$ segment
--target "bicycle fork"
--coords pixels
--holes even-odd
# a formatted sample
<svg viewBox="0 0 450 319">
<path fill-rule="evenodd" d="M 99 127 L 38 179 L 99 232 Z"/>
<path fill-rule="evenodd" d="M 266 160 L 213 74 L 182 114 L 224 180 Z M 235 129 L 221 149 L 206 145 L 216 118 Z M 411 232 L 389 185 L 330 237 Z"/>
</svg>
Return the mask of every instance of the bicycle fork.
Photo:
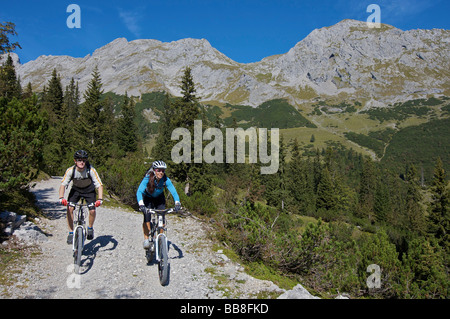
<svg viewBox="0 0 450 319">
<path fill-rule="evenodd" d="M 77 243 L 78 235 L 77 237 L 78 231 L 78 229 L 82 228 L 81 229 L 82 237 L 82 241 L 83 245 L 81 246 L 84 246 L 85 239 L 86 235 L 84 227 L 82 225 L 78 225 L 74 228 L 73 235 L 73 251 L 75 252 L 77 248 Z"/>
<path fill-rule="evenodd" d="M 167 244 L 167 238 L 165 234 L 163 233 L 161 233 L 157 235 L 155 241 L 155 257 L 158 262 L 161 260 L 161 256 L 159 254 L 159 238 L 162 237 L 165 242 L 166 249 L 168 247 Z"/>
<path fill-rule="evenodd" d="M 158 225 L 157 224 L 156 230 L 160 233 L 156 235 L 154 241 L 155 253 L 155 257 L 158 262 L 162 259 L 161 258 L 159 251 L 159 241 L 160 237 L 163 237 L 163 241 L 164 239 L 166 245 L 165 246 L 167 250 L 167 237 L 164 231 L 165 223 L 164 217 L 162 216 L 158 216 L 156 221 Z"/>
</svg>

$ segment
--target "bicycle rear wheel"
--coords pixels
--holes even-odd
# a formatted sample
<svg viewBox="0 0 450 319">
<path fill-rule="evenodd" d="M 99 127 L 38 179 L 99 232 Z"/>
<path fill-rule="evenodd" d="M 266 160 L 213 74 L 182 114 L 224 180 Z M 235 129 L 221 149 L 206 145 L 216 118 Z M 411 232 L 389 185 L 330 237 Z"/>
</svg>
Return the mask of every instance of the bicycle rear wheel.
<svg viewBox="0 0 450 319">
<path fill-rule="evenodd" d="M 168 254 L 166 238 L 163 236 L 159 236 L 158 241 L 158 252 L 160 259 L 158 266 L 159 276 L 161 285 L 164 286 L 168 284 L 169 275 Z"/>
<path fill-rule="evenodd" d="M 76 274 L 79 274 L 80 270 L 81 261 L 83 246 L 83 230 L 81 227 L 77 227 L 79 228 L 76 228 L 75 237 L 75 242 L 74 261 L 74 269 Z"/>
</svg>

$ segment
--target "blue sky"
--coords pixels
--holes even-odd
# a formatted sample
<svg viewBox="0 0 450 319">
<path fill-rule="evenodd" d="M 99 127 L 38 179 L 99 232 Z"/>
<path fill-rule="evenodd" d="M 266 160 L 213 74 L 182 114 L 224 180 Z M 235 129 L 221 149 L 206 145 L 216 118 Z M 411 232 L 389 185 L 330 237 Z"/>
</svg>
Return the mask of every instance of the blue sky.
<svg viewBox="0 0 450 319">
<path fill-rule="evenodd" d="M 379 4 L 381 11 L 381 23 L 387 23 L 403 30 L 440 28 L 450 30 L 450 0 L 348 0 L 320 0 L 310 1 L 288 0 L 141 0 L 134 1 L 116 0 L 13 0 L 3 0 L 0 9 L 0 22 L 10 21 L 15 23 L 18 36 L 10 39 L 14 42 L 18 41 L 23 48 L 17 52 L 23 64 L 42 55 L 68 55 L 76 57 L 83 57 L 119 37 L 125 37 L 128 41 L 145 38 L 168 42 L 186 38 L 205 38 L 217 49 L 237 62 L 246 63 L 259 61 L 265 57 L 286 52 L 310 33 L 314 29 L 333 25 L 344 19 L 353 19 L 364 21 L 372 14 L 366 11 L 368 4 Z M 65 11 L 70 3 L 79 5 L 81 13 L 81 28 L 68 28 L 66 22 L 70 14 Z"/>
</svg>

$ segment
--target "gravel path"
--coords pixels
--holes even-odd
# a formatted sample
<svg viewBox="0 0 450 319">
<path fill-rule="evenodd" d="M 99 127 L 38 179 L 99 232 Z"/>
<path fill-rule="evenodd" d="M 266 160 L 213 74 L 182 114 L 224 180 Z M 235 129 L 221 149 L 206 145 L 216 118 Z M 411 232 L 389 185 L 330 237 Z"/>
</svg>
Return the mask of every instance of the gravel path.
<svg viewBox="0 0 450 319">
<path fill-rule="evenodd" d="M 68 232 L 64 206 L 56 205 L 61 178 L 53 178 L 45 181 L 38 182 L 32 189 L 45 213 L 46 218 L 39 219 L 38 226 L 48 235 L 46 240 L 38 245 L 39 253 L 13 266 L 10 271 L 14 283 L 6 287 L 0 287 L 0 297 L 13 298 L 181 298 L 185 299 L 226 298 L 255 298 L 259 295 L 267 296 L 271 293 L 278 295 L 284 291 L 271 282 L 256 279 L 244 273 L 243 267 L 229 260 L 220 250 L 213 251 L 213 242 L 207 236 L 207 225 L 192 217 L 181 217 L 174 215 L 168 216 L 168 225 L 170 280 L 167 286 L 160 286 L 156 264 L 147 265 L 142 244 L 142 214 L 117 208 L 98 207 L 94 228 L 96 237 L 86 244 L 82 262 L 81 274 L 77 276 L 73 272 L 72 247 L 65 242 Z"/>
</svg>

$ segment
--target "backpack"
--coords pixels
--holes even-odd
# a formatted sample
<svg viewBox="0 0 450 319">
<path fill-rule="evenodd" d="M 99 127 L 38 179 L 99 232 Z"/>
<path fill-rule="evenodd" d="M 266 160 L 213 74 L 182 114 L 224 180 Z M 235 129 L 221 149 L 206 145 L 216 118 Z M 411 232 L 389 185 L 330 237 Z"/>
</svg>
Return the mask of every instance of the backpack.
<svg viewBox="0 0 450 319">
<path fill-rule="evenodd" d="M 87 176 L 86 180 L 87 179 L 91 179 L 92 180 L 90 173 L 91 169 L 91 166 L 89 162 L 86 162 Z M 75 175 L 76 165 L 73 165 L 72 173 L 70 177 L 69 182 L 73 180 Z M 83 180 L 85 180 L 84 178 Z"/>
</svg>

